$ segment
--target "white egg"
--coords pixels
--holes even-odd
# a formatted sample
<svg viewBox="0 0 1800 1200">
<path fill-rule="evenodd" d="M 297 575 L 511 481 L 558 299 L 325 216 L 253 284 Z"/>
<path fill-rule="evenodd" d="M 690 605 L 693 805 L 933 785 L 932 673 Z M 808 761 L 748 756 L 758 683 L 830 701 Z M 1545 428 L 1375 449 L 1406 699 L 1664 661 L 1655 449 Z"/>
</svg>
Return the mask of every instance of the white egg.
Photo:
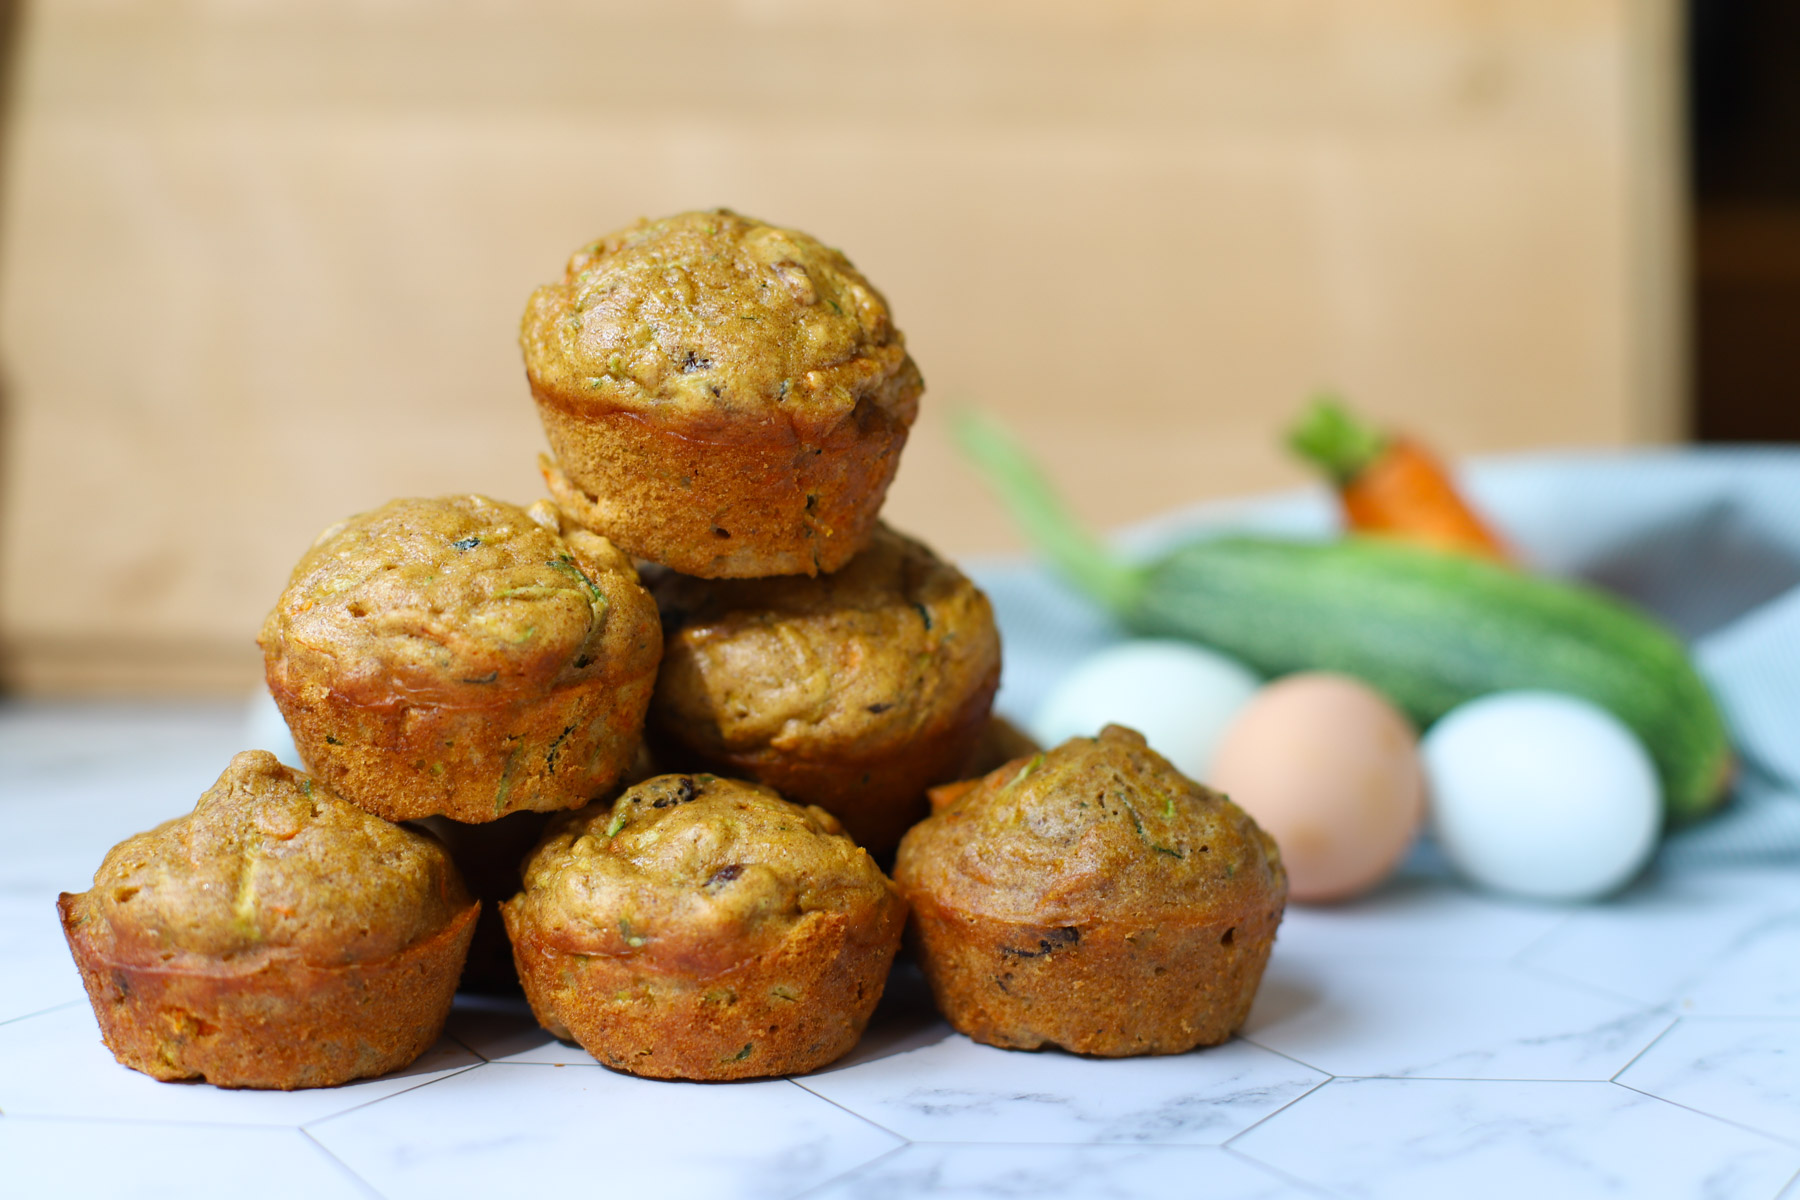
<svg viewBox="0 0 1800 1200">
<path fill-rule="evenodd" d="M 1543 900 L 1576 900 L 1601 896 L 1627 883 L 1653 852 L 1661 822 L 1660 790 L 1652 761 L 1635 735 L 1611 713 L 1585 700 L 1550 692 L 1515 691 L 1489 695 L 1458 707 L 1433 726 L 1422 742 L 1434 831 L 1448 859 L 1472 880 L 1491 889 Z"/>
<path fill-rule="evenodd" d="M 1040 706 L 1030 724 L 1030 732 L 1044 746 L 1055 746 L 1074 736 L 1093 736 L 1108 723 L 1124 724 L 1143 734 L 1151 746 L 1192 779 L 1204 780 L 1222 732 L 1258 689 L 1259 680 L 1246 666 L 1226 656 L 1182 641 L 1147 639 L 1120 643 L 1086 658 L 1059 681 Z"/>
</svg>

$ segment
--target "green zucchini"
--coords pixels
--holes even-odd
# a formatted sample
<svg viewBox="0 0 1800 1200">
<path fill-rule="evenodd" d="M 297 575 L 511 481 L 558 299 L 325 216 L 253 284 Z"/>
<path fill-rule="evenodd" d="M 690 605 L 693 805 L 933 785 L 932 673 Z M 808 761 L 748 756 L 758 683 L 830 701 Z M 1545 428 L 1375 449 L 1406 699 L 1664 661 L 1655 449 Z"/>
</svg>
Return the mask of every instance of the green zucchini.
<svg viewBox="0 0 1800 1200">
<path fill-rule="evenodd" d="M 1363 678 L 1424 726 L 1468 699 L 1499 690 L 1543 689 L 1581 696 L 1611 711 L 1639 736 L 1657 766 L 1670 823 L 1696 820 L 1722 801 L 1734 759 L 1720 710 L 1677 637 L 1656 620 L 1609 594 L 1464 556 L 1371 537 L 1321 543 L 1232 536 L 1192 541 L 1145 565 L 1123 564 L 1071 522 L 1047 482 L 1006 432 L 986 417 L 963 416 L 957 438 L 1042 551 L 1068 579 L 1116 614 L 1133 632 L 1189 638 L 1219 648 L 1269 676 L 1318 668 Z"/>
</svg>

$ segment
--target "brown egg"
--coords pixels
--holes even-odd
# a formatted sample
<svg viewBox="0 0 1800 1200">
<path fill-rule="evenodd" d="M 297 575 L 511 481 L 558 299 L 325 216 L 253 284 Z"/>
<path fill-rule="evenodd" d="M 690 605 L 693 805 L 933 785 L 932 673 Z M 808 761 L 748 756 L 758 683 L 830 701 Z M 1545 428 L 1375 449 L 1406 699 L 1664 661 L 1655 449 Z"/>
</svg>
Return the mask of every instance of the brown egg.
<svg viewBox="0 0 1800 1200">
<path fill-rule="evenodd" d="M 1373 887 L 1390 873 L 1407 851 L 1424 817 L 1424 785 L 1414 728 L 1388 700 L 1360 681 L 1328 672 L 1291 675 L 1262 688 L 1225 731 L 1206 782 L 1226 793 L 1276 839 L 1289 875 L 1291 898 L 1302 903 L 1345 900 Z"/>
</svg>

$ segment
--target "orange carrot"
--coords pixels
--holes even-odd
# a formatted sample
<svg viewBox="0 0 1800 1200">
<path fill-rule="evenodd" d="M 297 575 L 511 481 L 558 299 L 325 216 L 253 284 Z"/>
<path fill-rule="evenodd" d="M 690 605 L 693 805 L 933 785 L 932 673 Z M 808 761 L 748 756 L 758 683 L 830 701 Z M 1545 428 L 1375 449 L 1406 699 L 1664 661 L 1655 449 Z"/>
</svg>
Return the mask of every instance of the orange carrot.
<svg viewBox="0 0 1800 1200">
<path fill-rule="evenodd" d="M 1441 549 L 1469 553 L 1505 562 L 1516 562 L 1516 556 L 1464 500 L 1446 469 L 1425 447 L 1405 437 L 1390 436 L 1365 423 L 1331 400 L 1319 399 L 1288 436 L 1292 449 L 1329 472 L 1338 490 L 1348 530 L 1389 535 Z"/>
</svg>

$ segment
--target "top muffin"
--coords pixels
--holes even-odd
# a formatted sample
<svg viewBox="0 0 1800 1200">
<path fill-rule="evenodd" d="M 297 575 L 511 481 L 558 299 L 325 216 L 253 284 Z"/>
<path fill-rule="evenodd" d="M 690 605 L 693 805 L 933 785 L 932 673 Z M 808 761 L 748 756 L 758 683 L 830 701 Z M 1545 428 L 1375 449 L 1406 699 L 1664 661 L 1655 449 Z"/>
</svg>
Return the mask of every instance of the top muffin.
<svg viewBox="0 0 1800 1200">
<path fill-rule="evenodd" d="M 528 302 L 520 333 L 527 374 L 555 459 L 544 463 L 545 480 L 566 514 L 637 556 L 701 578 L 738 578 L 833 572 L 866 544 L 917 409 L 923 384 L 880 293 L 838 252 L 803 234 L 719 210 L 645 221 L 589 244 L 572 256 L 562 281 L 539 288 Z"/>
<path fill-rule="evenodd" d="M 569 402 L 650 412 L 697 429 L 726 424 L 739 414 L 774 415 L 810 437 L 831 430 L 865 401 L 910 422 L 921 386 L 882 297 L 841 253 L 804 234 L 717 209 L 639 223 L 582 247 L 569 261 L 563 281 L 537 288 L 527 307 L 520 338 L 532 385 Z"/>
</svg>

